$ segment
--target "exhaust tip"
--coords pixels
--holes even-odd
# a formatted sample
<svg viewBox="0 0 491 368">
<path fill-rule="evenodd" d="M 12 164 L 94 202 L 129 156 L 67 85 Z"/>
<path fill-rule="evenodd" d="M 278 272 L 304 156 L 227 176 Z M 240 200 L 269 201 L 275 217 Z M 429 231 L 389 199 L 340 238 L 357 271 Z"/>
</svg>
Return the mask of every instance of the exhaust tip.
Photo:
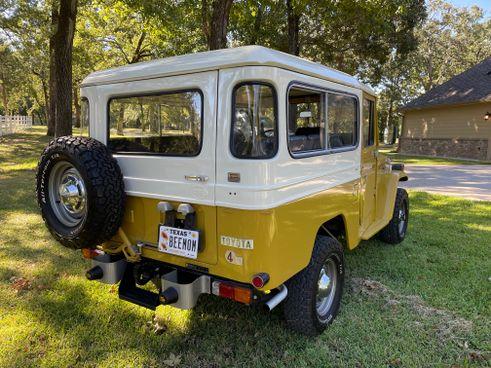
<svg viewBox="0 0 491 368">
<path fill-rule="evenodd" d="M 278 287 L 278 292 L 270 299 L 266 302 L 264 303 L 264 307 L 266 311 L 270 312 L 271 311 L 278 305 L 283 301 L 285 300 L 288 294 L 288 290 L 286 286 L 283 284 Z"/>
<path fill-rule="evenodd" d="M 93 280 L 97 280 L 102 279 L 104 275 L 103 273 L 103 269 L 99 266 L 96 266 L 86 271 L 86 278 L 91 281 Z"/>
<path fill-rule="evenodd" d="M 177 290 L 173 287 L 169 287 L 160 293 L 160 300 L 161 304 L 166 305 L 174 303 L 178 301 L 178 294 Z"/>
</svg>

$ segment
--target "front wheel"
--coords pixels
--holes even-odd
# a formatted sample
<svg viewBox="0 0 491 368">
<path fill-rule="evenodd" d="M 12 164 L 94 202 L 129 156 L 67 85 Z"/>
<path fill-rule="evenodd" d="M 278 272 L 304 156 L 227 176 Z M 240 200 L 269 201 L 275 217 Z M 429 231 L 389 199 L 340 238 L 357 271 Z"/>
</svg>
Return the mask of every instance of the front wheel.
<svg viewBox="0 0 491 368">
<path fill-rule="evenodd" d="M 293 330 L 306 335 L 313 336 L 322 333 L 335 317 L 339 309 L 344 283 L 344 258 L 342 245 L 335 239 L 325 236 L 317 236 L 312 256 L 307 267 L 287 282 L 288 296 L 284 305 L 284 312 L 287 325 Z"/>
<path fill-rule="evenodd" d="M 403 241 L 406 235 L 409 217 L 409 200 L 408 195 L 406 190 L 398 187 L 395 201 L 394 210 L 392 217 L 389 223 L 386 227 L 382 229 L 378 235 L 379 239 L 386 243 L 393 244 L 397 244 Z"/>
</svg>

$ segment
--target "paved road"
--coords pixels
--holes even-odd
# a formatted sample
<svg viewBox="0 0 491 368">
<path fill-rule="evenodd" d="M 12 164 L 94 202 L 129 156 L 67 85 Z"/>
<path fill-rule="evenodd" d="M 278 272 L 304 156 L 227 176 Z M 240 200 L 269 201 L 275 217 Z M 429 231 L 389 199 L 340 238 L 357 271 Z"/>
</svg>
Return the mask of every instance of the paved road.
<svg viewBox="0 0 491 368">
<path fill-rule="evenodd" d="M 415 165 L 409 165 L 405 164 L 405 169 L 409 176 L 409 181 L 400 183 L 402 187 L 417 190 L 462 197 L 467 199 L 491 201 L 491 165 L 435 165 L 431 166 Z"/>
</svg>

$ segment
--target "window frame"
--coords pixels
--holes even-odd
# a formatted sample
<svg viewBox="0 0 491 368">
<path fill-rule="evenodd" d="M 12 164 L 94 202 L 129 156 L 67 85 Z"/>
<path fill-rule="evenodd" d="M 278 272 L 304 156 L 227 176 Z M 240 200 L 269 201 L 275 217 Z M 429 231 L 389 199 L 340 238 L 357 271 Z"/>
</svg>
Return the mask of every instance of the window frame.
<svg viewBox="0 0 491 368">
<path fill-rule="evenodd" d="M 289 98 L 290 90 L 295 87 L 324 93 L 325 95 L 325 116 L 324 118 L 326 126 L 325 143 L 326 148 L 313 151 L 299 152 L 293 152 L 290 150 L 289 139 L 289 130 L 287 125 L 286 130 L 286 143 L 290 156 L 295 159 L 299 159 L 320 156 L 333 154 L 352 151 L 356 150 L 359 146 L 360 138 L 360 105 L 358 95 L 348 92 L 319 86 L 294 80 L 288 84 L 286 94 L 286 124 L 288 124 L 290 116 L 289 115 Z M 328 140 L 330 134 L 328 116 L 328 93 L 342 95 L 354 98 L 356 103 L 355 109 L 356 111 L 355 144 L 353 145 L 332 149 L 328 148 Z"/>
<path fill-rule="evenodd" d="M 90 103 L 89 99 L 85 96 L 81 96 L 80 99 L 80 112 L 82 109 L 82 105 L 85 101 L 86 102 L 87 110 L 87 123 L 88 121 L 87 127 L 87 131 L 88 137 L 91 137 L 90 124 Z M 82 121 L 80 121 L 80 124 L 82 128 Z"/>
<path fill-rule="evenodd" d="M 327 95 L 325 90 L 314 86 L 300 85 L 296 83 L 290 83 L 287 89 L 286 102 L 286 106 L 287 112 L 286 117 L 287 147 L 290 154 L 293 158 L 298 158 L 318 156 L 327 151 L 328 133 L 327 110 Z M 295 87 L 308 91 L 320 93 L 323 97 L 324 111 L 324 115 L 321 120 L 325 122 L 324 131 L 325 131 L 324 138 L 324 144 L 325 148 L 322 148 L 308 151 L 292 152 L 290 148 L 289 131 L 290 107 L 289 98 L 291 89 Z"/>
<path fill-rule="evenodd" d="M 369 127 L 368 131 L 369 137 L 371 137 L 372 138 L 369 144 L 364 144 L 366 143 L 364 139 L 366 137 L 363 137 L 363 147 L 366 148 L 376 146 L 375 127 L 376 122 L 375 121 L 375 100 L 372 99 L 367 97 L 364 97 L 362 102 L 367 101 L 369 104 Z M 362 130 L 362 136 L 363 134 L 363 128 Z"/>
<path fill-rule="evenodd" d="M 235 84 L 232 93 L 231 118 L 230 122 L 229 145 L 229 151 L 234 158 L 241 160 L 269 160 L 274 158 L 278 155 L 279 149 L 279 122 L 278 113 L 279 113 L 277 92 L 275 86 L 271 83 L 262 81 L 252 80 L 247 80 Z M 233 149 L 233 135 L 235 119 L 236 95 L 237 90 L 245 85 L 260 85 L 270 87 L 272 91 L 273 102 L 274 116 L 274 125 L 276 133 L 275 136 L 276 144 L 276 148 L 275 152 L 271 156 L 259 157 L 241 157 L 237 156 Z"/>
<path fill-rule="evenodd" d="M 201 89 L 197 88 L 191 88 L 185 89 L 170 90 L 155 92 L 136 94 L 134 93 L 120 94 L 112 96 L 108 99 L 106 107 L 106 144 L 107 146 L 113 154 L 118 154 L 136 156 L 151 156 L 174 157 L 191 158 L 199 156 L 202 150 L 204 133 L 205 132 L 204 125 L 204 108 L 205 102 L 204 95 Z M 114 151 L 109 147 L 110 137 L 110 103 L 114 100 L 125 98 L 155 96 L 160 96 L 183 93 L 187 93 L 188 92 L 197 92 L 200 96 L 201 100 L 200 119 L 200 133 L 199 148 L 196 154 L 191 155 L 183 154 L 171 154 L 156 152 L 145 152 L 123 151 Z"/>
</svg>

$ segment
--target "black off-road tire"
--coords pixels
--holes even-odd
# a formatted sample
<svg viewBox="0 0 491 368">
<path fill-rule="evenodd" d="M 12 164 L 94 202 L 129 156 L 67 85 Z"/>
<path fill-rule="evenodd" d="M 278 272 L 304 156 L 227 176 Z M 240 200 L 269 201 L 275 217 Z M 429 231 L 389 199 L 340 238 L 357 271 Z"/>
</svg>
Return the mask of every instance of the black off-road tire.
<svg viewBox="0 0 491 368">
<path fill-rule="evenodd" d="M 339 310 L 344 284 L 344 257 L 342 245 L 335 239 L 331 237 L 318 235 L 316 239 L 311 259 L 307 267 L 297 274 L 286 283 L 288 290 L 288 296 L 284 303 L 284 314 L 286 321 L 288 327 L 295 331 L 308 336 L 315 336 L 323 332 L 336 316 Z M 316 307 L 316 298 L 318 286 L 319 275 L 322 267 L 328 258 L 332 258 L 335 262 L 337 271 L 337 276 L 336 287 L 333 301 L 329 311 L 322 316 L 319 316 Z"/>
<path fill-rule="evenodd" d="M 378 234 L 378 238 L 382 241 L 389 244 L 397 244 L 401 243 L 404 239 L 407 231 L 408 222 L 409 218 L 409 200 L 408 195 L 406 190 L 402 188 L 398 188 L 397 191 L 393 215 L 388 225 L 381 230 Z M 401 221 L 400 214 L 401 210 L 405 213 L 405 217 L 404 224 L 400 230 L 399 225 Z"/>
<path fill-rule="evenodd" d="M 74 249 L 92 248 L 110 239 L 116 233 L 122 222 L 124 214 L 125 193 L 122 173 L 118 164 L 106 146 L 93 138 L 85 137 L 64 136 L 52 140 L 44 150 L 39 160 L 36 178 L 36 191 L 38 204 L 44 221 L 47 227 L 56 240 L 66 247 Z M 86 196 L 87 212 L 82 222 L 72 227 L 66 225 L 59 221 L 53 210 L 49 198 L 49 181 L 51 169 L 60 161 L 65 161 L 69 163 L 80 173 L 86 188 Z"/>
</svg>

